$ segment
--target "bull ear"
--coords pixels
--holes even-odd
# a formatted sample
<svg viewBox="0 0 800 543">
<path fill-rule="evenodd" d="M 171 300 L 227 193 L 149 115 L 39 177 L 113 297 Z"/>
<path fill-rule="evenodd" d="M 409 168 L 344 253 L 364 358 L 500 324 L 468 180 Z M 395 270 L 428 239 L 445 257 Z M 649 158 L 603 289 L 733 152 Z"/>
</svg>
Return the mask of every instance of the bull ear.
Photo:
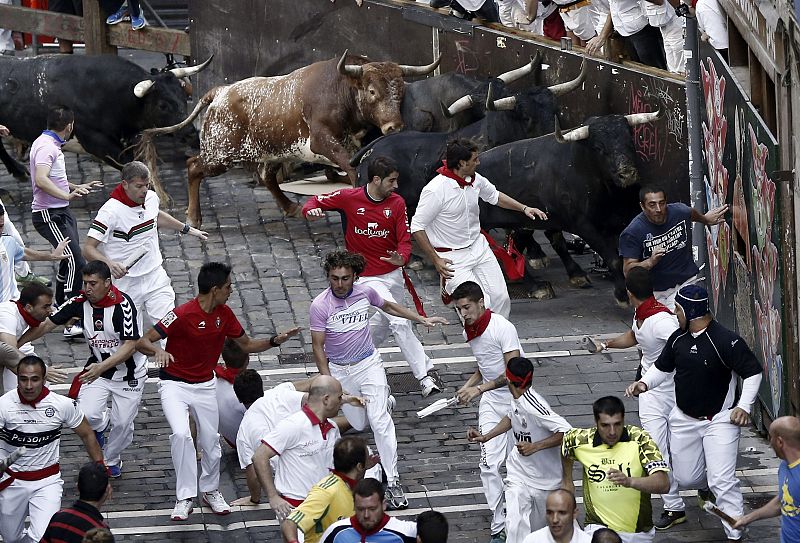
<svg viewBox="0 0 800 543">
<path fill-rule="evenodd" d="M 541 65 L 541 59 L 542 61 L 541 53 L 537 51 L 536 55 L 530 59 L 529 63 L 521 67 L 504 73 L 497 76 L 497 78 L 507 84 L 509 84 L 533 72 L 537 67 Z"/>
<path fill-rule="evenodd" d="M 191 67 L 177 68 L 170 69 L 169 71 L 175 75 L 175 77 L 180 78 L 189 77 L 198 73 L 207 67 L 213 58 L 212 54 L 206 61 L 199 65 Z"/>
<path fill-rule="evenodd" d="M 575 90 L 581 86 L 586 76 L 586 59 L 584 56 L 581 66 L 581 71 L 576 79 L 563 83 L 550 86 L 548 89 L 554 96 L 559 96 Z"/>
<path fill-rule="evenodd" d="M 337 69 L 340 74 L 355 77 L 361 77 L 363 72 L 363 68 L 359 65 L 350 65 L 344 64 L 349 50 L 345 50 L 337 65 Z"/>
<path fill-rule="evenodd" d="M 413 76 L 417 76 L 426 75 L 434 71 L 439 65 L 442 59 L 441 54 L 434 62 L 428 65 L 424 66 L 419 66 L 399 65 L 400 68 L 404 77 Z"/>
<path fill-rule="evenodd" d="M 636 126 L 636 125 L 649 123 L 655 121 L 661 117 L 661 110 L 656 110 L 655 112 L 645 113 L 629 114 L 625 116 L 627 121 L 630 126 Z"/>
<path fill-rule="evenodd" d="M 559 120 L 557 115 L 555 115 L 555 123 L 554 138 L 559 143 L 565 143 L 583 140 L 588 138 L 589 134 L 588 126 L 582 126 L 570 131 L 565 134 L 561 132 Z"/>
<path fill-rule="evenodd" d="M 138 98 L 142 98 L 149 93 L 152 89 L 152 87 L 155 83 L 155 81 L 149 79 L 141 81 L 135 85 L 134 90 L 134 95 Z"/>
<path fill-rule="evenodd" d="M 442 109 L 445 116 L 449 118 L 461 112 L 465 111 L 473 106 L 473 100 L 471 95 L 467 95 L 460 98 L 454 102 L 449 106 L 445 106 L 445 104 L 442 104 Z"/>
</svg>

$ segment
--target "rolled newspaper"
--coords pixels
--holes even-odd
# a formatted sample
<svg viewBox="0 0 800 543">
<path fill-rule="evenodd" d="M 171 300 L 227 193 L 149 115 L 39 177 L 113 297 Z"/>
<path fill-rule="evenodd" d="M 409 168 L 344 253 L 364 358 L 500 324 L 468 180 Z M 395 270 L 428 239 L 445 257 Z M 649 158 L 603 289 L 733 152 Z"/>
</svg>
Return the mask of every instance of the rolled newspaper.
<svg viewBox="0 0 800 543">
<path fill-rule="evenodd" d="M 732 517 L 718 508 L 714 503 L 710 501 L 706 501 L 703 505 L 703 509 L 708 512 L 718 517 L 724 521 L 732 527 L 735 525 L 736 521 L 737 520 Z"/>
<path fill-rule="evenodd" d="M 458 399 L 455 395 L 454 397 L 448 399 L 444 398 L 438 400 L 429 406 L 417 412 L 417 416 L 420 418 L 423 418 L 448 407 L 452 407 L 458 403 Z"/>
<path fill-rule="evenodd" d="M 135 251 L 130 257 L 123 262 L 123 266 L 128 270 L 129 269 L 146 255 L 149 250 L 145 247 L 141 247 Z"/>
</svg>

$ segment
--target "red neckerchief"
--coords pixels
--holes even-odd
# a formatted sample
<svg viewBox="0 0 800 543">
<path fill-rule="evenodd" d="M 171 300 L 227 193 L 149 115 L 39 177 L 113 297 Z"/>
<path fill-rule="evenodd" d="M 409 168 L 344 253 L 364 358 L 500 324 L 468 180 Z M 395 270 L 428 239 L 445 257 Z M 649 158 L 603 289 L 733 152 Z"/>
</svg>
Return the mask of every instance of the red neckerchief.
<svg viewBox="0 0 800 543">
<path fill-rule="evenodd" d="M 463 178 L 459 176 L 454 172 L 447 166 L 446 162 L 443 161 L 443 165 L 435 171 L 438 173 L 454 180 L 458 183 L 459 187 L 462 188 L 472 185 L 474 181 L 474 175 L 470 181 L 468 181 Z"/>
<path fill-rule="evenodd" d="M 34 328 L 39 326 L 42 323 L 36 319 L 26 311 L 23 305 L 19 301 L 15 301 L 19 312 L 22 316 L 25 322 L 29 327 Z"/>
<path fill-rule="evenodd" d="M 41 392 L 34 400 L 28 401 L 19 393 L 19 389 L 17 389 L 18 394 L 21 404 L 29 405 L 35 409 L 36 408 L 36 404 L 40 402 L 50 393 L 49 389 L 44 385 Z"/>
<path fill-rule="evenodd" d="M 140 207 L 144 208 L 144 204 L 137 203 L 130 198 L 126 193 L 121 183 L 111 192 L 110 197 L 117 200 L 121 202 L 129 207 Z"/>
<path fill-rule="evenodd" d="M 651 297 L 643 301 L 643 303 L 638 306 L 635 311 L 635 318 L 639 321 L 643 321 L 649 317 L 661 312 L 672 313 L 669 308 L 657 301 L 652 295 Z"/>
<path fill-rule="evenodd" d="M 113 285 L 111 285 L 109 290 L 105 297 L 98 302 L 91 305 L 94 307 L 103 308 L 111 307 L 118 304 L 122 302 L 124 298 L 123 297 L 121 292 Z M 80 293 L 84 298 L 88 300 L 84 291 L 81 290 Z"/>
<path fill-rule="evenodd" d="M 357 483 L 356 480 L 349 477 L 341 472 L 334 469 L 330 469 L 330 472 L 337 476 L 341 479 L 346 483 L 347 483 L 351 490 L 354 488 Z"/>
<path fill-rule="evenodd" d="M 214 372 L 218 378 L 221 378 L 229 383 L 233 384 L 235 378 L 241 371 L 241 369 L 231 368 L 219 364 L 215 367 Z"/>
<path fill-rule="evenodd" d="M 302 410 L 314 426 L 319 426 L 323 439 L 327 439 L 327 433 L 335 427 L 331 422 L 327 420 L 321 421 L 316 415 L 307 405 L 302 406 Z"/>
<path fill-rule="evenodd" d="M 361 543 L 366 543 L 366 538 L 371 535 L 375 534 L 379 532 L 384 528 L 391 518 L 388 515 L 384 514 L 384 516 L 380 522 L 373 529 L 368 531 L 360 525 L 355 515 L 350 518 L 351 525 L 361 537 Z"/>
<path fill-rule="evenodd" d="M 491 318 L 492 312 L 487 308 L 482 315 L 471 325 L 466 325 L 464 326 L 468 342 L 482 335 L 488 326 Z"/>
</svg>

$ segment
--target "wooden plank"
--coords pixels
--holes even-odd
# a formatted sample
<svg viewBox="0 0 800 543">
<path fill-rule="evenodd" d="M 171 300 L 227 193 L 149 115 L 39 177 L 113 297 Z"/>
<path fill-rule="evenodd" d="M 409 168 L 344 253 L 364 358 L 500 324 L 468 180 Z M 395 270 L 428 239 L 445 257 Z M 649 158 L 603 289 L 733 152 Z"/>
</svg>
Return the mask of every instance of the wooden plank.
<svg viewBox="0 0 800 543">
<path fill-rule="evenodd" d="M 83 0 L 83 10 L 86 52 L 88 55 L 109 54 L 117 55 L 117 48 L 108 43 L 108 25 L 105 24 L 105 16 L 100 7 L 99 0 Z"/>
<path fill-rule="evenodd" d="M 185 32 L 176 30 L 152 27 L 148 26 L 140 30 L 133 31 L 129 23 L 120 23 L 108 28 L 108 37 L 111 44 L 118 47 L 122 47 L 188 56 L 191 56 L 190 36 Z"/>
<path fill-rule="evenodd" d="M 3 28 L 28 33 L 56 37 L 81 42 L 84 38 L 84 23 L 82 17 L 20 7 L 15 7 L 8 5 L 0 5 L 0 18 Z"/>
</svg>

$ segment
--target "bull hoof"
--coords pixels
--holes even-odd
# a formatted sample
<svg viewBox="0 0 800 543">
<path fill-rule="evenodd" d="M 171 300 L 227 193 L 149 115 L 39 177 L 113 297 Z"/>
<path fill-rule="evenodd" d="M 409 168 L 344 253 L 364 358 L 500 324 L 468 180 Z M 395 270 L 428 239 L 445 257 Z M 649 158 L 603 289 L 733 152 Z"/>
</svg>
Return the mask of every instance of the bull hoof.
<svg viewBox="0 0 800 543">
<path fill-rule="evenodd" d="M 549 283 L 544 283 L 544 284 L 536 286 L 533 290 L 529 291 L 528 296 L 529 298 L 537 300 L 547 300 L 555 298 L 555 294 L 551 284 Z"/>
<path fill-rule="evenodd" d="M 202 225 L 202 217 L 193 217 L 187 210 L 186 217 L 186 223 L 191 227 L 195 228 L 200 229 Z"/>
<path fill-rule="evenodd" d="M 570 277 L 569 281 L 572 286 L 578 288 L 591 288 L 592 286 L 591 279 L 590 281 L 589 277 L 584 275 L 585 276 L 578 276 Z"/>
<path fill-rule="evenodd" d="M 346 178 L 347 174 L 338 172 L 337 170 L 331 167 L 325 167 L 325 175 L 328 180 L 334 182 L 346 182 L 347 180 Z"/>
<path fill-rule="evenodd" d="M 284 213 L 287 218 L 302 218 L 302 207 L 297 203 L 291 205 L 288 209 L 284 209 Z"/>
<path fill-rule="evenodd" d="M 545 256 L 540 258 L 528 258 L 528 265 L 534 270 L 541 270 L 547 268 L 549 265 L 549 258 Z"/>
</svg>

